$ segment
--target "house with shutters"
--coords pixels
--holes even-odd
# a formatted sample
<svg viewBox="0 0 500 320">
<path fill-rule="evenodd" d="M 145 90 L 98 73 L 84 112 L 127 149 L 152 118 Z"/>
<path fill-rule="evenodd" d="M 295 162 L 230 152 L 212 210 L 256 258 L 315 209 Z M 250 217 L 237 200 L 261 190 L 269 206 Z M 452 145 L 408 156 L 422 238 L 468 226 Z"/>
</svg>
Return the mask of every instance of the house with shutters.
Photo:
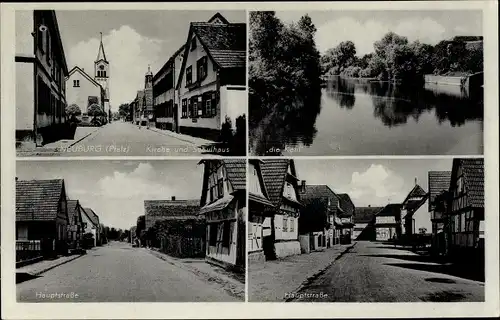
<svg viewBox="0 0 500 320">
<path fill-rule="evenodd" d="M 179 77 L 183 59 L 184 49 L 184 45 L 182 45 L 167 61 L 153 77 L 153 106 L 156 122 L 156 127 L 161 129 L 179 132 L 179 118 L 180 120 L 179 107 L 180 103 L 176 88 L 176 85 Z"/>
<path fill-rule="evenodd" d="M 69 221 L 68 228 L 68 242 L 70 245 L 70 249 L 79 249 L 82 245 L 81 241 L 83 236 L 84 225 L 83 223 L 82 210 L 83 210 L 78 200 L 73 200 L 67 199 L 67 204 Z"/>
<path fill-rule="evenodd" d="M 249 159 L 248 168 L 248 182 L 249 186 L 248 195 L 249 208 L 248 227 L 248 237 L 247 241 L 248 257 L 249 261 L 261 261 L 265 260 L 265 256 L 263 246 L 263 240 L 264 236 L 270 236 L 271 231 L 270 228 L 263 230 L 264 221 L 267 220 L 266 225 L 270 225 L 269 219 L 272 219 L 273 213 L 272 211 L 273 205 L 270 201 L 264 182 L 261 168 L 262 160 L 253 159 Z"/>
<path fill-rule="evenodd" d="M 179 97 L 179 132 L 212 140 L 218 138 L 226 117 L 232 121 L 233 130 L 238 117 L 247 113 L 246 63 L 246 36 L 247 32 L 245 23 L 231 23 L 218 12 L 206 22 L 191 22 L 183 53 L 182 63 L 176 87 Z"/>
<path fill-rule="evenodd" d="M 299 188 L 301 202 L 303 206 L 300 210 L 299 225 L 299 236 L 302 253 L 308 253 L 312 251 L 322 250 L 338 243 L 338 237 L 336 240 L 336 231 L 341 221 L 337 215 L 339 206 L 339 197 L 326 185 L 307 185 L 303 179 Z"/>
<path fill-rule="evenodd" d="M 82 207 L 82 211 L 83 231 L 84 235 L 89 233 L 92 234 L 92 240 L 90 245 L 95 246 L 100 245 L 101 228 L 98 215 L 90 208 L 87 207 L 85 208 Z"/>
<path fill-rule="evenodd" d="M 18 180 L 16 177 L 16 261 L 30 258 L 41 255 L 54 255 L 67 253 L 67 232 L 70 221 L 67 204 L 65 184 L 63 179 L 41 180 Z"/>
<path fill-rule="evenodd" d="M 445 224 L 447 229 L 448 237 L 447 253 L 453 256 L 459 256 L 464 257 L 468 256 L 484 259 L 484 232 L 485 228 L 484 209 L 484 159 L 468 159 L 454 158 L 452 167 L 448 201 L 449 201 Z"/>
<path fill-rule="evenodd" d="M 401 204 L 388 204 L 376 214 L 375 219 L 375 241 L 387 241 L 393 239 L 399 239 L 401 236 Z"/>
<path fill-rule="evenodd" d="M 244 272 L 246 261 L 246 223 L 247 219 L 246 196 L 246 159 L 225 159 L 221 160 L 208 159 L 200 161 L 204 166 L 202 190 L 200 204 L 200 214 L 206 217 L 206 261 L 239 272 Z"/>
<path fill-rule="evenodd" d="M 424 205 L 428 198 L 428 193 L 418 185 L 415 179 L 415 185 L 401 204 L 401 212 L 402 234 L 406 236 L 411 236 L 417 234 L 423 234 L 430 233 L 431 229 L 431 221 L 427 209 Z"/>
<path fill-rule="evenodd" d="M 354 224 L 353 221 L 353 216 L 355 212 L 355 207 L 349 195 L 347 194 L 338 194 L 339 202 L 339 206 L 337 215 L 340 219 L 341 223 L 339 227 L 340 231 L 340 243 L 345 244 L 352 242 L 352 236 Z"/>
<path fill-rule="evenodd" d="M 445 229 L 446 207 L 446 202 L 440 203 L 439 199 L 446 196 L 449 190 L 451 177 L 451 171 L 428 171 L 428 188 L 429 192 L 428 207 L 428 211 L 430 215 L 432 240 L 431 241 L 431 245 L 433 253 L 440 254 L 445 254 L 445 235 L 444 231 Z"/>
<path fill-rule="evenodd" d="M 300 201 L 298 181 L 295 166 L 293 159 L 265 159 L 261 165 L 264 183 L 268 193 L 269 199 L 274 206 L 272 219 L 264 221 L 263 228 L 270 228 L 271 232 L 270 236 L 264 236 L 263 241 L 264 252 L 267 259 L 273 259 L 301 253 L 299 238 L 298 229 L 301 204 Z"/>
<path fill-rule="evenodd" d="M 158 248 L 163 252 L 173 256 L 182 257 L 204 257 L 206 248 L 205 244 L 206 228 L 204 215 L 200 215 L 200 200 L 177 200 L 174 196 L 169 200 L 144 200 L 145 218 L 145 227 L 147 233 L 153 229 L 158 228 L 158 225 L 161 221 L 161 228 L 164 232 L 161 234 L 155 234 L 153 239 L 151 238 L 147 240 L 149 246 Z"/>
<path fill-rule="evenodd" d="M 15 10 L 15 17 L 15 43 L 15 78 L 16 146 L 23 148 L 32 148 L 65 138 L 66 120 L 65 114 L 66 102 L 66 82 L 65 78 L 69 73 L 57 18 L 55 10 Z"/>
</svg>

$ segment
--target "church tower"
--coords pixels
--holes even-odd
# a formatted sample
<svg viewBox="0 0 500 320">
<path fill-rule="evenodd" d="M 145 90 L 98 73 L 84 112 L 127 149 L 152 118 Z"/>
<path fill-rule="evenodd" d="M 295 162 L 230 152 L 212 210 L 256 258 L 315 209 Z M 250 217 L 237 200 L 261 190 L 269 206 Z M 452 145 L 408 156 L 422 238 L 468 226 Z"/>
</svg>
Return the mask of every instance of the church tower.
<svg viewBox="0 0 500 320">
<path fill-rule="evenodd" d="M 109 76 L 110 78 L 109 69 L 109 63 L 106 57 L 103 45 L 102 38 L 102 31 L 100 34 L 100 42 L 98 54 L 96 59 L 94 63 L 94 77 L 95 81 L 101 85 L 104 90 L 104 112 L 110 116 L 109 101 Z"/>
<path fill-rule="evenodd" d="M 153 111 L 153 74 L 150 69 L 150 67 L 148 64 L 148 70 L 145 76 L 144 99 L 145 97 L 145 115 L 151 120 L 153 116 L 154 112 Z"/>
</svg>

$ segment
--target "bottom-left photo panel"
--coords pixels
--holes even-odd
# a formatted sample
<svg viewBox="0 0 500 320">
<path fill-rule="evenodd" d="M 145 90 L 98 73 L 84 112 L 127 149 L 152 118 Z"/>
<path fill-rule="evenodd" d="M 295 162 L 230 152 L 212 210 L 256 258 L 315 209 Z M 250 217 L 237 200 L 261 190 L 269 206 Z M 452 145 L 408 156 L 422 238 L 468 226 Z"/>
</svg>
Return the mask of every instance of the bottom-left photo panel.
<svg viewBox="0 0 500 320">
<path fill-rule="evenodd" d="M 197 159 L 191 160 L 86 160 L 16 161 L 16 252 L 16 295 L 19 302 L 245 302 L 246 236 L 246 159 Z"/>
</svg>

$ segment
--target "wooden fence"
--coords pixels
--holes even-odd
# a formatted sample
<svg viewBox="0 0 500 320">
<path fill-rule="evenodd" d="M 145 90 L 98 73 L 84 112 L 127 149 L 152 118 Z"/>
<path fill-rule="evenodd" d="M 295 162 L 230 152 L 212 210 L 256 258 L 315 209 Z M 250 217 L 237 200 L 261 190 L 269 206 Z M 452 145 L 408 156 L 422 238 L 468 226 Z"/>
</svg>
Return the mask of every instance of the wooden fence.
<svg viewBox="0 0 500 320">
<path fill-rule="evenodd" d="M 21 261 L 27 260 L 41 256 L 42 256 L 42 248 L 41 241 L 39 240 L 16 240 L 16 262 Z"/>
</svg>

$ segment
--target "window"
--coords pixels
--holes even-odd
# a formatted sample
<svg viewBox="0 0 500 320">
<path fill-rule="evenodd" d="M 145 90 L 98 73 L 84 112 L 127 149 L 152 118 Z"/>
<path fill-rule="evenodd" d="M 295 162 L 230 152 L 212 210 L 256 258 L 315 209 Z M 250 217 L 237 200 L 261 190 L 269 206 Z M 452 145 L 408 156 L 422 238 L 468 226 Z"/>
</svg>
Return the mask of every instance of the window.
<svg viewBox="0 0 500 320">
<path fill-rule="evenodd" d="M 202 101 L 202 97 L 201 95 L 197 97 L 197 115 L 199 116 L 203 116 L 204 114 L 204 110 L 202 102 L 203 100 Z"/>
<path fill-rule="evenodd" d="M 187 118 L 188 114 L 187 113 L 187 99 L 183 99 L 182 102 L 182 116 L 180 117 L 184 118 Z"/>
<path fill-rule="evenodd" d="M 46 36 L 46 32 L 41 31 L 39 27 L 37 30 L 37 45 L 39 50 L 43 53 L 44 53 L 45 44 Z M 41 21 L 41 24 L 43 24 L 43 21 Z"/>
<path fill-rule="evenodd" d="M 223 179 L 224 178 L 219 178 L 218 182 L 217 183 L 218 198 L 220 198 L 224 197 Z"/>
<path fill-rule="evenodd" d="M 216 97 L 217 97 L 215 92 L 212 92 L 211 102 L 211 106 L 212 110 L 211 115 L 213 117 L 217 116 L 217 102 Z"/>
<path fill-rule="evenodd" d="M 231 232 L 231 222 L 229 221 L 224 221 L 223 224 L 223 228 L 222 243 L 223 247 L 228 248 L 229 248 L 230 244 Z"/>
<path fill-rule="evenodd" d="M 192 66 L 189 66 L 186 70 L 186 86 L 191 85 L 192 83 Z"/>
<path fill-rule="evenodd" d="M 218 231 L 218 224 L 214 223 L 210 224 L 209 225 L 209 245 L 212 246 L 216 246 Z"/>
<path fill-rule="evenodd" d="M 209 117 L 211 116 L 211 101 L 212 100 L 209 99 L 205 100 L 205 107 L 204 112 L 205 110 L 205 115 Z"/>
<path fill-rule="evenodd" d="M 201 81 L 205 79 L 207 75 L 207 56 L 206 56 L 204 57 L 203 57 L 197 61 L 197 81 L 201 82 Z"/>
<path fill-rule="evenodd" d="M 191 41 L 191 51 L 195 50 L 197 46 L 196 38 L 194 36 L 193 39 Z"/>
<path fill-rule="evenodd" d="M 48 29 L 46 32 L 46 53 L 47 61 L 50 66 L 51 63 L 51 59 L 52 55 L 51 48 L 51 39 Z"/>
<path fill-rule="evenodd" d="M 80 87 L 79 80 L 73 80 L 73 87 Z"/>
<path fill-rule="evenodd" d="M 283 232 L 288 232 L 288 217 L 284 216 L 283 219 Z"/>
<path fill-rule="evenodd" d="M 290 219 L 289 217 L 290 226 L 289 230 L 290 232 L 294 232 L 294 229 L 295 219 L 291 217 Z"/>
<path fill-rule="evenodd" d="M 106 71 L 103 71 L 103 77 L 106 77 Z"/>
</svg>

